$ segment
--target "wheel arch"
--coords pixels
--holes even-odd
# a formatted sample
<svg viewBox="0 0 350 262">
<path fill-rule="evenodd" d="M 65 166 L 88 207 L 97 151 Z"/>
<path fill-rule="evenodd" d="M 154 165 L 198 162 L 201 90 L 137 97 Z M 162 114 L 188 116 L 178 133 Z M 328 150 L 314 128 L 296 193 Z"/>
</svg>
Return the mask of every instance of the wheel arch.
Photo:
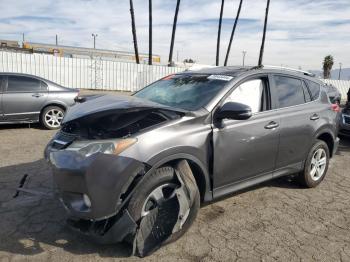
<svg viewBox="0 0 350 262">
<path fill-rule="evenodd" d="M 152 166 L 149 172 L 153 172 L 157 168 L 169 165 L 170 166 L 175 167 L 178 162 L 182 160 L 186 160 L 190 167 L 196 182 L 201 198 L 201 202 L 207 202 L 212 200 L 211 184 L 209 174 L 203 163 L 199 159 L 192 155 L 185 153 L 179 153 L 177 154 L 171 155 L 164 158 Z"/>
<path fill-rule="evenodd" d="M 330 156 L 331 157 L 333 156 L 333 152 L 335 141 L 335 139 L 331 132 L 328 130 L 321 130 L 317 133 L 316 138 L 319 140 L 324 141 L 327 145 L 329 150 Z"/>
</svg>

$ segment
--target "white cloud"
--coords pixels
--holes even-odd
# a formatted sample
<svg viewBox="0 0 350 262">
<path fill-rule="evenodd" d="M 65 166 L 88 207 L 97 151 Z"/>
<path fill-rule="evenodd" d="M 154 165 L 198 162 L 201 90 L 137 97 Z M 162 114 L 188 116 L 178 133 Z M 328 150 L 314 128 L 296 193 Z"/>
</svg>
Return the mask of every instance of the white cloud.
<svg viewBox="0 0 350 262">
<path fill-rule="evenodd" d="M 69 45 L 92 46 L 91 33 L 98 33 L 97 44 L 98 48 L 133 50 L 129 6 L 129 1 L 97 0 L 78 0 L 74 1 L 62 0 L 38 0 L 34 1 L 16 0 L 2 5 L 2 10 L 0 14 L 0 38 L 8 38 L 20 40 L 23 31 L 28 41 L 54 43 L 55 34 L 59 34 L 59 43 Z M 334 55 L 336 63 L 342 62 L 344 67 L 350 67 L 350 55 L 348 51 L 350 47 L 350 4 L 348 0 L 321 0 L 317 1 L 309 0 L 272 0 L 271 4 L 267 37 L 264 60 L 264 64 L 285 65 L 296 67 L 300 66 L 307 69 L 320 69 L 323 57 L 328 54 Z M 214 64 L 215 54 L 218 18 L 221 0 L 182 0 L 179 15 L 174 58 L 178 50 L 181 60 L 190 57 L 202 63 Z M 266 0 L 244 0 L 241 17 L 231 51 L 230 64 L 241 64 L 243 50 L 247 51 L 246 60 L 248 64 L 256 65 L 261 41 L 264 14 Z M 169 50 L 172 24 L 176 0 L 153 0 L 154 40 L 154 53 L 160 54 L 165 64 Z M 148 1 L 134 0 L 138 36 L 140 52 L 148 52 Z M 221 61 L 223 62 L 231 29 L 238 5 L 238 0 L 226 0 L 224 18 L 221 52 Z"/>
</svg>

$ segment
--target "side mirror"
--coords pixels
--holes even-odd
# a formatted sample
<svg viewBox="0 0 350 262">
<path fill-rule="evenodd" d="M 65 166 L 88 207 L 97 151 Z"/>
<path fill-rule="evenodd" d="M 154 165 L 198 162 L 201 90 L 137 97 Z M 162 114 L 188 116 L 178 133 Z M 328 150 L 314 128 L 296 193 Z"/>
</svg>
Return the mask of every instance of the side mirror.
<svg viewBox="0 0 350 262">
<path fill-rule="evenodd" d="M 235 102 L 226 102 L 217 112 L 215 118 L 221 120 L 225 119 L 240 120 L 244 120 L 248 119 L 252 116 L 252 112 L 251 108 L 247 105 Z"/>
</svg>

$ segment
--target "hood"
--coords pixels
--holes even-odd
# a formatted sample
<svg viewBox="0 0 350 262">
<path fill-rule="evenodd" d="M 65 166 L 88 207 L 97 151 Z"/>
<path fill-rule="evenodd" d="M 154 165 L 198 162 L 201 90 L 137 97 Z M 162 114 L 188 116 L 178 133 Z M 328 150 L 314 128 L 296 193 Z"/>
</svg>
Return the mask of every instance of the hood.
<svg viewBox="0 0 350 262">
<path fill-rule="evenodd" d="M 121 96 L 108 95 L 104 95 L 87 101 L 83 103 L 77 104 L 70 108 L 68 110 L 63 120 L 63 124 L 86 116 L 91 115 L 102 112 L 113 111 L 117 110 L 120 111 L 124 110 L 128 111 L 133 110 L 138 110 L 138 111 L 154 109 L 162 109 L 170 111 L 185 113 L 186 111 L 184 110 L 167 106 L 143 99 L 132 96 L 120 95 Z"/>
</svg>

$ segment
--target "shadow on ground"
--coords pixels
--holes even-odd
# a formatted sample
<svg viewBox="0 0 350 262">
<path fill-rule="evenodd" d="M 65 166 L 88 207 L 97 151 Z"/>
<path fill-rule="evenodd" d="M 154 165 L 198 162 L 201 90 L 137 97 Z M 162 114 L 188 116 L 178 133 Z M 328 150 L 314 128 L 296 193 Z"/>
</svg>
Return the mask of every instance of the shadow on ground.
<svg viewBox="0 0 350 262">
<path fill-rule="evenodd" d="M 125 244 L 109 245 L 98 245 L 85 236 L 81 235 L 67 227 L 65 222 L 66 216 L 66 212 L 56 198 L 46 195 L 35 196 L 20 192 L 18 198 L 13 198 L 20 181 L 24 174 L 29 174 L 28 178 L 24 188 L 51 194 L 52 190 L 52 181 L 48 165 L 45 160 L 40 160 L 35 162 L 0 168 L 0 252 L 25 255 L 36 255 L 46 251 L 59 248 L 74 254 L 88 254 L 97 253 L 102 257 L 128 257 L 131 253 L 131 248 Z"/>
</svg>

